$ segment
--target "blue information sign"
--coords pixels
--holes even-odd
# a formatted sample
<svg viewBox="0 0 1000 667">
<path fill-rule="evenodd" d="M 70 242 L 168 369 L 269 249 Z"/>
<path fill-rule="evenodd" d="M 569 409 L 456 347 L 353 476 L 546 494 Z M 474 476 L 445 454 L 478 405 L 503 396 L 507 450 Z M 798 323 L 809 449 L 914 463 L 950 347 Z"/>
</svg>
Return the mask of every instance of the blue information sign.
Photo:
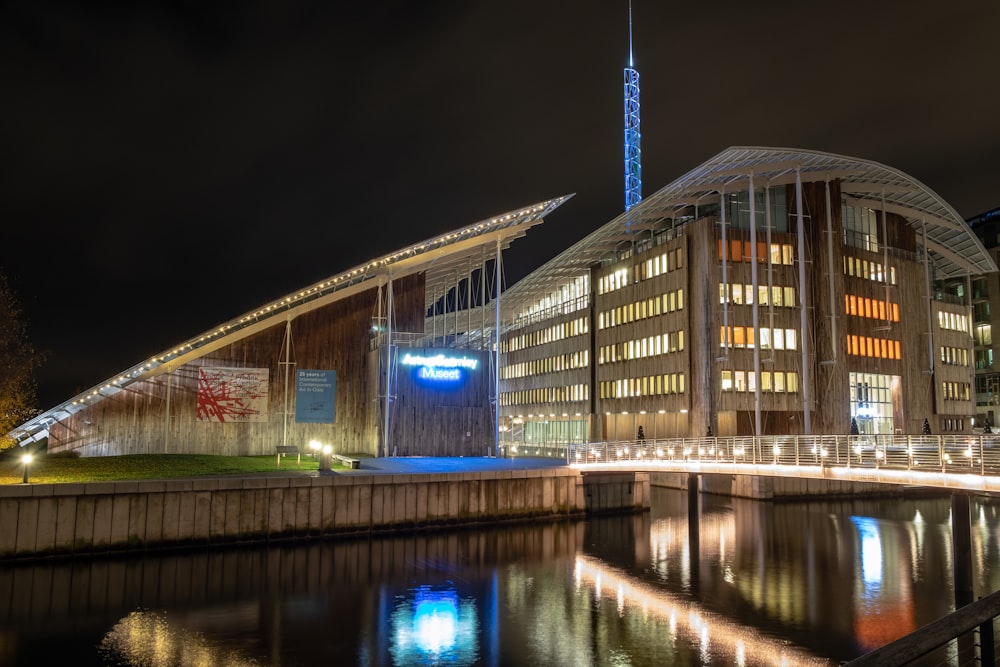
<svg viewBox="0 0 1000 667">
<path fill-rule="evenodd" d="M 335 423 L 336 370 L 296 370 L 296 396 L 295 421 L 299 423 Z"/>
</svg>

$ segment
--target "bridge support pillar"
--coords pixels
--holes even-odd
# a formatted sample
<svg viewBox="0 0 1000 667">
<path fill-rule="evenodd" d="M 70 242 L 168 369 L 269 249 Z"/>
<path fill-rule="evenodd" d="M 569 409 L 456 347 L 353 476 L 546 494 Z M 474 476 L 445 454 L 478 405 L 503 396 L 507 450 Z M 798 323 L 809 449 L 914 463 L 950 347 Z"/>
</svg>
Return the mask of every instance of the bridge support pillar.
<svg viewBox="0 0 1000 667">
<path fill-rule="evenodd" d="M 956 609 L 963 607 L 973 601 L 971 531 L 970 498 L 968 493 L 954 491 L 951 497 L 952 521 L 953 573 L 955 604 Z"/>
<path fill-rule="evenodd" d="M 689 472 L 687 482 L 688 516 L 688 530 L 690 561 L 690 572 L 691 592 L 696 594 L 700 587 L 699 577 L 700 571 L 700 485 L 701 479 L 699 474 Z"/>
<path fill-rule="evenodd" d="M 971 531 L 970 495 L 966 492 L 956 491 L 951 495 L 952 525 L 953 573 L 955 605 L 956 610 L 973 602 Z M 972 664 L 975 660 L 975 639 L 971 631 L 957 637 L 957 647 L 960 664 Z"/>
</svg>

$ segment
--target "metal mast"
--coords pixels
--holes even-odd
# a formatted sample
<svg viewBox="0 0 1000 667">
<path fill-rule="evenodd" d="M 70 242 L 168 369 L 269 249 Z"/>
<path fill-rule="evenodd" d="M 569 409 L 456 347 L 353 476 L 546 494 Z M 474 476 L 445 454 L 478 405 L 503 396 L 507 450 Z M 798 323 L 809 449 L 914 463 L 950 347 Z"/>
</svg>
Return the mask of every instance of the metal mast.
<svg viewBox="0 0 1000 667">
<path fill-rule="evenodd" d="M 628 210 L 641 201 L 641 172 L 639 82 L 639 72 L 633 67 L 632 40 L 632 14 L 630 0 L 629 7 L 629 65 L 624 70 L 624 155 L 625 177 L 625 210 Z"/>
</svg>

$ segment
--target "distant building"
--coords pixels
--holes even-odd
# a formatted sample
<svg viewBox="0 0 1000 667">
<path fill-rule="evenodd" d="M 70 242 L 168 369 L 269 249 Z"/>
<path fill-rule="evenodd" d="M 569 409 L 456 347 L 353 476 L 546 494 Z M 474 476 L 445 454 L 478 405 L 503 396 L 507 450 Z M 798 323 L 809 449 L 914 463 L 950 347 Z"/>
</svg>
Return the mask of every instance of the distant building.
<svg viewBox="0 0 1000 667">
<path fill-rule="evenodd" d="M 1000 316 L 1000 274 L 992 273 L 973 277 L 972 284 L 974 359 L 976 390 L 977 423 L 997 426 L 1000 415 L 1000 362 L 991 332 L 1000 322 L 994 322 L 994 316 Z M 986 248 L 995 263 L 1000 261 L 1000 207 L 968 219 L 969 226 Z"/>
</svg>

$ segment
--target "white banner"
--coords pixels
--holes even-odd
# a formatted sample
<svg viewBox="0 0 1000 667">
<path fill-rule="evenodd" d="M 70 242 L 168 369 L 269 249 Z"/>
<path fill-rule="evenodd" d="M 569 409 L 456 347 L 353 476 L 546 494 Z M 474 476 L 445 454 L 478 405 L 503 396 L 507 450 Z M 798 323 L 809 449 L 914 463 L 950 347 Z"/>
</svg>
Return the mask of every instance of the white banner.
<svg viewBox="0 0 1000 667">
<path fill-rule="evenodd" d="M 262 422 L 267 420 L 269 368 L 235 368 L 201 367 L 199 371 L 199 377 L 197 397 L 197 421 L 218 422 Z"/>
</svg>

